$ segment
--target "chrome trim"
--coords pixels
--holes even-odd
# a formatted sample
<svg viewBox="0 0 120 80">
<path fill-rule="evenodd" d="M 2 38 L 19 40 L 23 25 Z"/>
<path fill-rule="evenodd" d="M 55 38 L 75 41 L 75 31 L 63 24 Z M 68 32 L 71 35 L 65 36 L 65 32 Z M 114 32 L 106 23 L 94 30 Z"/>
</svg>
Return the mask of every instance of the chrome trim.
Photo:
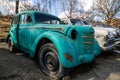
<svg viewBox="0 0 120 80">
<path fill-rule="evenodd" d="M 64 28 L 54 27 L 38 27 L 35 26 L 31 27 L 18 27 L 21 29 L 40 29 L 53 30 L 60 30 L 64 32 Z"/>
<path fill-rule="evenodd" d="M 82 36 L 82 38 L 94 38 L 94 36 Z"/>
<path fill-rule="evenodd" d="M 95 44 L 92 42 L 82 42 L 85 44 Z"/>
</svg>

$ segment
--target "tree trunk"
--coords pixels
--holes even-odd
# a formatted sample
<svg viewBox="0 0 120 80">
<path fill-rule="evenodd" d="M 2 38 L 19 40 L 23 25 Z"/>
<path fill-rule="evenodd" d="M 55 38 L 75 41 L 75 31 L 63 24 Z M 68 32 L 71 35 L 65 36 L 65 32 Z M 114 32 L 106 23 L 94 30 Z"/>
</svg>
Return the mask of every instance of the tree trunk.
<svg viewBox="0 0 120 80">
<path fill-rule="evenodd" d="M 19 10 L 19 0 L 16 0 L 16 4 L 15 13 L 17 14 Z"/>
<path fill-rule="evenodd" d="M 70 14 L 69 18 L 72 18 L 72 14 L 73 8 L 73 0 L 70 0 L 70 10 L 69 14 Z"/>
</svg>

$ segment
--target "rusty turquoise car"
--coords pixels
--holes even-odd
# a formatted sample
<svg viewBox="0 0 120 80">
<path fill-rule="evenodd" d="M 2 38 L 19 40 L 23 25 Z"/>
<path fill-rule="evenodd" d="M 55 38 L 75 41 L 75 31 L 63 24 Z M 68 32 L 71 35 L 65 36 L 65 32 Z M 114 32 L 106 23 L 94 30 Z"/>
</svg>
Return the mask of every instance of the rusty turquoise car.
<svg viewBox="0 0 120 80">
<path fill-rule="evenodd" d="M 12 20 L 11 27 L 9 34 L 7 38 L 7 41 L 10 52 L 14 52 L 19 49 L 27 53 L 33 58 L 37 58 L 38 62 L 39 65 L 42 72 L 51 77 L 59 79 L 69 74 L 70 69 L 80 64 L 84 63 L 91 62 L 95 57 L 96 56 L 100 54 L 101 50 L 97 42 L 94 38 L 94 29 L 90 27 L 86 26 L 85 26 L 65 25 L 61 23 L 60 19 L 57 17 L 53 15 L 46 13 L 35 11 L 26 11 L 15 15 Z"/>
</svg>

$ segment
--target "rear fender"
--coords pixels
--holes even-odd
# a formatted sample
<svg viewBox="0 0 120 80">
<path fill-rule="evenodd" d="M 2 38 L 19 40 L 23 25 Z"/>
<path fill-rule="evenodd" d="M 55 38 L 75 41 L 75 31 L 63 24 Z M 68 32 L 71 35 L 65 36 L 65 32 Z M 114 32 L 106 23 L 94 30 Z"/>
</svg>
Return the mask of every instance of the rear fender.
<svg viewBox="0 0 120 80">
<path fill-rule="evenodd" d="M 6 40 L 6 43 L 8 43 L 9 36 L 10 38 L 11 36 L 11 39 L 14 43 L 13 34 L 12 36 L 11 32 L 9 32 Z"/>
<path fill-rule="evenodd" d="M 10 34 L 8 34 L 6 39 L 6 43 L 8 43 L 8 40 L 10 36 Z"/>
</svg>

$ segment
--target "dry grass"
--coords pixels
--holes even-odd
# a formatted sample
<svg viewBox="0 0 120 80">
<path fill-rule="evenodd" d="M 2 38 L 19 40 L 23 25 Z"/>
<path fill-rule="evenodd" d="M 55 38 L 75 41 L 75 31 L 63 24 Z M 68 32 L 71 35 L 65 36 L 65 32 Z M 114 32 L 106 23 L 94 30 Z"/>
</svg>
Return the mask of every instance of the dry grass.
<svg viewBox="0 0 120 80">
<path fill-rule="evenodd" d="M 10 28 L 10 20 L 6 19 L 1 19 L 0 17 L 0 40 L 2 38 L 6 38 L 9 30 Z"/>
<path fill-rule="evenodd" d="M 0 27 L 5 27 L 3 26 L 10 27 L 10 20 L 6 19 L 0 19 Z"/>
<path fill-rule="evenodd" d="M 6 38 L 8 33 L 4 32 L 1 34 L 0 35 L 0 39 L 2 39 Z"/>
</svg>

